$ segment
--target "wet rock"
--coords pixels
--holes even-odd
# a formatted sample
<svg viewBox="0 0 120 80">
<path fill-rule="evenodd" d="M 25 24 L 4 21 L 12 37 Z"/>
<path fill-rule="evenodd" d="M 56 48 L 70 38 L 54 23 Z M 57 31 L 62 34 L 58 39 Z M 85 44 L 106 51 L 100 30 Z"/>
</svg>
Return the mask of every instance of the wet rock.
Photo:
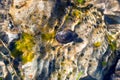
<svg viewBox="0 0 120 80">
<path fill-rule="evenodd" d="M 120 1 L 118 0 L 113 0 L 115 1 L 109 0 L 108 1 L 106 0 L 106 8 L 104 13 L 107 14 L 111 14 L 113 12 L 114 14 L 114 11 L 120 11 L 119 9 L 120 7 L 120 3 L 119 5 Z M 112 6 L 111 7 L 111 5 L 112 5 Z"/>
<path fill-rule="evenodd" d="M 1 65 L 0 68 L 0 77 L 3 77 L 3 73 Z"/>
<path fill-rule="evenodd" d="M 4 63 L 5 62 L 0 61 L 0 77 L 4 79 L 7 77 L 8 73 L 8 71 Z"/>
<path fill-rule="evenodd" d="M 10 21 L 9 20 L 8 29 L 13 29 L 14 27 L 13 23 Z"/>
<path fill-rule="evenodd" d="M 6 33 L 4 32 L 0 32 L 0 38 L 4 43 L 8 43 L 9 39 Z"/>
<path fill-rule="evenodd" d="M 3 46 L 2 47 L 1 45 L 0 50 L 4 55 L 9 55 L 9 51 Z"/>
<path fill-rule="evenodd" d="M 15 42 L 10 42 L 8 46 L 8 48 L 12 51 L 15 47 Z"/>
<path fill-rule="evenodd" d="M 111 0 L 95 0 L 92 2 L 96 3 L 94 5 L 99 8 L 102 9 L 103 9 L 104 14 L 111 15 L 109 14 L 114 15 L 120 16 L 120 8 L 119 10 L 120 6 L 120 1 L 118 0 L 113 0 L 115 1 Z"/>
<path fill-rule="evenodd" d="M 118 62 L 116 66 L 114 74 L 111 75 L 111 80 L 119 80 L 120 78 L 120 60 L 118 60 Z"/>
<path fill-rule="evenodd" d="M 107 24 L 111 25 L 112 24 L 120 24 L 120 16 L 108 15 L 104 15 L 104 19 L 106 23 Z"/>
<path fill-rule="evenodd" d="M 14 0 L 9 11 L 9 13 L 12 17 L 13 21 L 9 27 L 11 28 L 14 23 L 17 29 L 21 28 L 20 29 L 20 31 L 33 35 L 34 39 L 35 45 L 37 46 L 37 50 L 34 46 L 33 48 L 35 52 L 34 57 L 34 59 L 26 63 L 22 63 L 19 77 L 20 77 L 24 76 L 24 80 L 68 80 L 66 79 L 73 80 L 80 80 L 78 79 L 85 80 L 102 80 L 104 79 L 109 80 L 106 78 L 112 75 L 114 71 L 113 66 L 116 67 L 115 66 L 117 62 L 118 56 L 114 51 L 119 49 L 119 45 L 117 44 L 116 46 L 115 40 L 118 44 L 119 42 L 119 26 L 113 25 L 119 23 L 119 19 L 118 15 L 114 16 L 114 14 L 109 16 L 108 14 L 112 14 L 111 12 L 119 11 L 118 6 L 118 1 L 116 0 L 112 2 L 112 0 L 96 0 L 89 2 L 89 1 L 84 4 L 77 4 L 77 6 L 74 5 L 76 5 L 74 1 L 75 0 L 69 1 L 71 0 L 49 0 L 46 1 L 42 0 L 27 0 L 29 1 L 23 0 Z M 20 68 L 19 60 L 15 57 L 16 58 L 10 62 L 14 61 L 13 62 L 14 67 L 8 66 L 7 67 L 9 73 L 8 78 L 12 80 L 17 78 L 14 76 L 16 76 L 15 71 L 16 73 L 19 66 Z M 15 45 L 15 40 L 19 38 L 17 33 L 6 31 L 7 37 L 8 39 L 5 39 L 5 41 L 8 40 L 9 45 L 8 46 L 10 50 L 14 49 Z M 47 39 L 46 40 L 42 39 L 44 37 L 41 37 L 42 34 L 46 34 L 45 35 Z M 115 29 L 117 33 L 116 32 L 113 36 L 113 29 Z M 38 32 L 37 36 L 38 38 L 34 37 Z M 26 50 L 21 50 L 25 53 L 26 53 Z M 31 57 L 29 54 L 27 58 Z M 100 7 L 99 4 L 103 4 Z M 117 6 L 110 6 L 112 5 L 117 5 Z M 23 59 L 20 56 L 21 60 Z M 96 3 L 92 2 L 96 1 Z M 28 49 L 29 51 L 29 47 L 27 47 Z M 27 54 L 24 55 L 27 56 Z M 105 19 L 102 18 L 104 17 Z"/>
<path fill-rule="evenodd" d="M 11 41 L 16 40 L 20 38 L 20 37 L 18 33 L 14 33 L 6 32 L 6 33 L 8 36 L 8 41 L 9 39 L 8 43 L 13 42 Z"/>
</svg>

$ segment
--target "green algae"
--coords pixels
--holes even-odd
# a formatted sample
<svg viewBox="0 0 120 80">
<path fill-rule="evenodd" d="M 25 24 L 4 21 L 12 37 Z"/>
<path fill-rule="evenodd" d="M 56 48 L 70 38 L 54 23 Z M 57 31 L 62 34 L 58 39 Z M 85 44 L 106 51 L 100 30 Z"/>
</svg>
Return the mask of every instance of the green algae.
<svg viewBox="0 0 120 80">
<path fill-rule="evenodd" d="M 33 36 L 27 33 L 23 33 L 21 39 L 17 41 L 16 40 L 15 47 L 15 48 L 12 52 L 12 56 L 16 58 L 17 57 L 21 57 L 23 63 L 26 63 L 32 61 L 33 57 L 34 57 L 34 53 L 32 49 L 34 46 L 35 45 Z"/>
<path fill-rule="evenodd" d="M 58 74 L 58 80 L 63 80 L 61 78 L 61 74 L 59 72 Z"/>
<path fill-rule="evenodd" d="M 96 47 L 100 47 L 102 43 L 100 42 L 95 42 L 93 45 Z"/>
<path fill-rule="evenodd" d="M 46 33 L 42 33 L 41 36 L 42 40 L 44 41 L 48 41 L 54 39 L 55 35 L 55 34 L 54 30 L 53 32 Z"/>
<path fill-rule="evenodd" d="M 102 60 L 102 65 L 103 67 L 107 65 L 107 62 L 103 61 Z"/>
<path fill-rule="evenodd" d="M 111 36 L 110 34 L 106 36 L 108 37 L 107 38 L 109 46 L 112 51 L 115 51 L 117 47 L 116 40 L 111 33 Z"/>
<path fill-rule="evenodd" d="M 72 16 L 76 18 L 80 18 L 81 17 L 81 13 L 83 12 L 80 11 L 75 9 L 72 13 Z"/>
<path fill-rule="evenodd" d="M 0 80 L 2 80 L 4 79 L 0 77 Z"/>
<path fill-rule="evenodd" d="M 109 43 L 110 49 L 113 51 L 115 51 L 117 47 L 116 41 L 113 41 Z"/>
<path fill-rule="evenodd" d="M 112 35 L 108 34 L 107 37 L 107 39 L 109 43 L 114 40 L 114 37 Z"/>
<path fill-rule="evenodd" d="M 83 4 L 85 3 L 85 0 L 77 0 L 78 3 Z"/>
<path fill-rule="evenodd" d="M 81 70 L 78 74 L 78 75 L 76 79 L 76 80 L 80 80 L 79 79 L 83 73 Z"/>
</svg>

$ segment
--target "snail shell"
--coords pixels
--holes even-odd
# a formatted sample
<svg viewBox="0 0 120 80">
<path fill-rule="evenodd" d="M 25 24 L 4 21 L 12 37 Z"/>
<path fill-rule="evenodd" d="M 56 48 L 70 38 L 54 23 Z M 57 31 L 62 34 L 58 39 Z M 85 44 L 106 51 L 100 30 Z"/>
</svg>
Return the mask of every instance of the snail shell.
<svg viewBox="0 0 120 80">
<path fill-rule="evenodd" d="M 74 38 L 75 40 L 78 36 L 74 31 L 68 30 L 64 30 L 59 32 L 58 32 L 55 37 L 58 42 L 64 44 L 74 41 Z"/>
</svg>

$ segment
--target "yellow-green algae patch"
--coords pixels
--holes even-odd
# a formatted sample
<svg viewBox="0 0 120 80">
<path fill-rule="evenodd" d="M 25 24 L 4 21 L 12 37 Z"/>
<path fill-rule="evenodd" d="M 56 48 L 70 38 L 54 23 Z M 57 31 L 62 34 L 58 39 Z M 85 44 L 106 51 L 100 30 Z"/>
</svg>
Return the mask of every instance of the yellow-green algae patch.
<svg viewBox="0 0 120 80">
<path fill-rule="evenodd" d="M 75 0 L 76 3 L 80 4 L 84 4 L 85 2 L 85 0 Z"/>
<path fill-rule="evenodd" d="M 107 38 L 108 42 L 111 50 L 114 51 L 115 51 L 117 47 L 116 40 L 114 36 L 115 35 L 109 34 L 108 33 Z"/>
<path fill-rule="evenodd" d="M 116 41 L 112 41 L 114 42 L 109 43 L 109 45 L 112 51 L 115 51 L 117 47 Z"/>
<path fill-rule="evenodd" d="M 53 32 L 51 33 L 44 33 L 41 35 L 42 39 L 46 41 L 49 40 L 53 39 L 55 35 L 55 33 Z"/>
<path fill-rule="evenodd" d="M 107 65 L 107 62 L 103 61 L 102 64 L 103 67 Z"/>
<path fill-rule="evenodd" d="M 73 17 L 77 18 L 81 18 L 81 13 L 83 13 L 79 10 L 75 10 L 77 9 L 73 10 L 72 15 Z"/>
<path fill-rule="evenodd" d="M 100 42 L 95 42 L 93 45 L 96 47 L 100 47 L 102 43 Z"/>
<path fill-rule="evenodd" d="M 83 72 L 81 70 L 78 74 L 78 75 L 76 79 L 76 80 L 80 80 L 78 79 L 82 76 L 80 75 L 83 75 Z"/>
<path fill-rule="evenodd" d="M 16 40 L 15 47 L 15 48 L 12 52 L 12 56 L 15 57 L 21 57 L 23 63 L 26 63 L 32 61 L 33 57 L 34 57 L 34 53 L 32 49 L 33 48 L 35 44 L 33 35 L 27 33 L 23 33 L 21 39 L 17 41 Z"/>
</svg>

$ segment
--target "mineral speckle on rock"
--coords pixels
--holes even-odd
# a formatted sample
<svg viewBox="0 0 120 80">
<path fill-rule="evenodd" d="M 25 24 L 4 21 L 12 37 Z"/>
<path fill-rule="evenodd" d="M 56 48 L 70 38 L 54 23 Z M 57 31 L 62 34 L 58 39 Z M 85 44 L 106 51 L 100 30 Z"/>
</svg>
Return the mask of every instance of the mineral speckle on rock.
<svg viewBox="0 0 120 80">
<path fill-rule="evenodd" d="M 7 80 L 119 80 L 120 78 L 119 62 L 120 56 L 120 9 L 119 11 L 120 4 L 120 0 L 61 0 L 0 0 L 0 79 Z"/>
</svg>

